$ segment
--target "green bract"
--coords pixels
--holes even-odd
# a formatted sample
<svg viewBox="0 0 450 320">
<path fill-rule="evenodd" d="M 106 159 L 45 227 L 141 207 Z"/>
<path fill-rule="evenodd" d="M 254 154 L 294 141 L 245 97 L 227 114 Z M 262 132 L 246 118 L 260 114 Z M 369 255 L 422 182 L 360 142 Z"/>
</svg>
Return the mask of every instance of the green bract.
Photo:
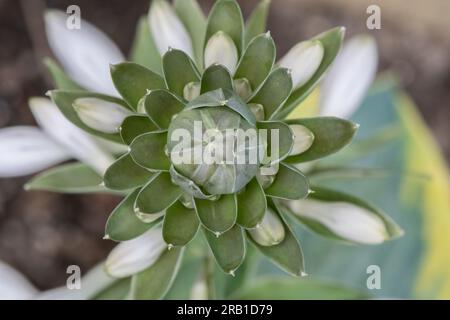
<svg viewBox="0 0 450 320">
<path fill-rule="evenodd" d="M 138 273 L 132 280 L 132 295 L 136 298 L 158 298 L 164 295 L 172 282 L 185 246 L 199 234 L 203 234 L 219 266 L 227 273 L 233 274 L 244 260 L 249 242 L 287 273 L 299 276 L 304 273 L 302 249 L 290 224 L 291 220 L 306 224 L 312 230 L 346 240 L 346 234 L 357 237 L 352 230 L 334 230 L 329 216 L 315 218 L 301 210 L 302 202 L 311 192 L 307 176 L 295 164 L 319 159 L 338 151 L 350 142 L 358 126 L 349 121 L 331 117 L 286 120 L 287 115 L 313 90 L 338 53 L 343 37 L 343 28 L 336 28 L 321 34 L 295 50 L 308 50 L 313 44 L 319 53 L 316 70 L 309 69 L 308 77 L 302 76 L 301 61 L 290 69 L 275 63 L 276 49 L 273 39 L 265 29 L 267 1 L 260 5 L 245 25 L 239 7 L 234 0 L 220 0 L 215 3 L 206 24 L 194 1 L 176 1 L 176 11 L 193 41 L 190 47 L 195 52 L 186 52 L 170 47 L 160 59 L 154 55 L 155 46 L 148 31 L 140 25 L 138 41 L 132 54 L 139 63 L 123 62 L 111 67 L 112 80 L 122 99 L 84 91 L 54 90 L 49 95 L 69 120 L 88 133 L 128 146 L 128 152 L 120 155 L 104 174 L 102 192 L 105 188 L 126 193 L 126 197 L 111 214 L 106 227 L 106 235 L 113 240 L 122 241 L 133 239 L 162 223 L 162 238 L 172 251 L 165 251 L 156 263 Z M 384 238 L 401 233 L 390 219 L 382 218 L 371 206 L 348 206 L 354 210 L 352 217 L 363 217 L 372 211 Z M 47 181 L 64 179 L 64 171 L 56 171 L 33 180 L 29 188 L 42 185 L 47 189 L 56 189 L 46 185 Z M 79 191 L 84 183 L 89 191 L 96 189 L 90 179 L 84 178 L 67 189 Z M 318 190 L 314 202 L 305 203 L 321 214 L 317 206 L 326 200 Z M 342 206 L 350 200 L 333 193 L 333 202 L 326 203 L 333 211 L 333 203 Z M 149 292 L 141 282 L 155 281 Z M 82 174 L 86 168 L 66 167 Z M 188 152 L 188 161 L 179 161 L 184 152 Z M 296 59 L 283 59 L 284 63 L 296 63 Z M 152 59 L 144 62 L 146 49 Z M 255 133 L 256 141 L 245 134 Z M 296 219 L 286 219 L 291 212 Z M 157 5 L 166 5 L 160 0 L 156 0 Z M 108 102 L 95 105 L 97 100 Z M 210 158 L 205 160 L 205 149 Z"/>
</svg>

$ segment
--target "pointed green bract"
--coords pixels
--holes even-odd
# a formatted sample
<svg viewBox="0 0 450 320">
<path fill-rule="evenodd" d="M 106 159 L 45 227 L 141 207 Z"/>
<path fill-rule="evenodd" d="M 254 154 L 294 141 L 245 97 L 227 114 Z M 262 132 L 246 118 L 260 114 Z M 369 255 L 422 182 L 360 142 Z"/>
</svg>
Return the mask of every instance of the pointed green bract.
<svg viewBox="0 0 450 320">
<path fill-rule="evenodd" d="M 140 300 L 151 300 L 162 299 L 169 289 L 177 274 L 184 250 L 183 248 L 173 248 L 162 253 L 159 259 L 151 266 L 145 270 L 137 274 L 132 277 L 130 294 L 131 299 Z"/>
<path fill-rule="evenodd" d="M 25 190 L 42 190 L 63 193 L 81 193 L 104 192 L 108 190 L 101 186 L 102 178 L 97 172 L 84 164 L 80 163 L 71 163 L 69 164 L 65 164 L 45 171 L 32 178 L 25 186 Z"/>
<path fill-rule="evenodd" d="M 255 94 L 255 95 L 250 98 L 249 102 L 252 103 L 260 104 L 264 107 L 265 119 L 268 120 L 274 118 L 289 96 L 291 92 L 292 88 L 292 80 L 288 70 L 284 68 L 279 68 L 272 71 L 268 77 Z"/>
<path fill-rule="evenodd" d="M 139 100 L 146 94 L 148 90 L 163 89 L 165 88 L 165 84 L 164 80 L 161 76 L 146 68 L 138 64 L 129 62 L 125 62 L 111 66 L 111 76 L 114 84 L 117 90 L 129 105 L 136 111 Z"/>
<path fill-rule="evenodd" d="M 206 30 L 206 19 L 201 9 L 196 0 L 175 0 L 174 5 L 175 10 L 178 16 L 183 23 L 190 35 L 193 44 L 197 65 L 199 69 L 202 69 L 203 61 L 203 44 L 205 36 Z"/>
<path fill-rule="evenodd" d="M 104 183 L 107 188 L 115 190 L 126 190 L 142 186 L 155 174 L 135 163 L 129 153 L 127 153 L 115 161 L 106 171 L 104 175 Z"/>
<path fill-rule="evenodd" d="M 265 32 L 266 28 L 266 22 L 269 11 L 270 4 L 271 0 L 261 0 L 257 7 L 253 11 L 248 19 L 247 19 L 245 27 L 245 44 L 248 44 L 255 37 L 260 34 Z"/>
<path fill-rule="evenodd" d="M 182 194 L 182 190 L 177 186 L 173 184 L 169 173 L 164 172 L 160 172 L 150 179 L 150 180 L 141 190 L 137 197 L 135 204 L 135 209 L 143 213 L 154 214 L 159 213 L 173 204 Z"/>
<path fill-rule="evenodd" d="M 208 19 L 205 41 L 205 46 L 210 37 L 220 31 L 225 32 L 234 42 L 239 53 L 241 53 L 243 49 L 243 34 L 244 24 L 241 11 L 237 3 L 233 0 L 218 0 L 211 10 Z"/>
<path fill-rule="evenodd" d="M 229 195 L 223 195 L 217 200 L 198 199 L 194 199 L 197 214 L 203 226 L 215 233 L 222 233 L 230 229 L 235 224 L 237 217 L 237 202 L 234 193 Z"/>
<path fill-rule="evenodd" d="M 202 94 L 211 91 L 219 89 L 224 89 L 233 90 L 233 85 L 231 77 L 228 71 L 224 66 L 220 65 L 212 65 L 205 70 L 202 77 L 201 82 L 201 88 L 200 93 Z"/>
<path fill-rule="evenodd" d="M 66 90 L 74 90 L 81 91 L 86 90 L 79 85 L 66 74 L 61 68 L 53 59 L 46 57 L 43 63 L 47 68 L 51 75 L 54 83 L 57 89 Z"/>
<path fill-rule="evenodd" d="M 161 223 L 161 218 L 151 223 L 143 223 L 136 215 L 134 209 L 134 204 L 140 189 L 137 189 L 132 192 L 113 210 L 108 219 L 106 225 L 105 235 L 109 238 L 115 241 L 125 241 L 133 239 L 137 237 L 157 224 Z"/>
<path fill-rule="evenodd" d="M 119 131 L 123 141 L 125 144 L 130 145 L 135 138 L 141 134 L 159 130 L 159 128 L 150 120 L 148 116 L 144 115 L 133 115 L 126 117 L 122 124 Z"/>
<path fill-rule="evenodd" d="M 180 112 L 184 108 L 184 104 L 173 94 L 166 90 L 154 90 L 146 95 L 142 103 L 145 107 L 145 111 L 153 121 L 159 128 L 164 129 L 168 128 L 173 116 Z"/>
<path fill-rule="evenodd" d="M 291 94 L 285 105 L 276 116 L 279 119 L 284 118 L 300 104 L 313 90 L 324 75 L 338 54 L 342 44 L 345 28 L 341 27 L 337 27 L 320 34 L 310 40 L 318 40 L 322 43 L 324 50 L 324 55 L 321 64 L 310 80 L 306 83 Z"/>
<path fill-rule="evenodd" d="M 309 184 L 307 178 L 296 168 L 280 162 L 278 172 L 276 175 L 275 179 L 271 185 L 265 189 L 266 195 L 274 198 L 289 199 L 293 200 L 298 199 L 303 199 L 308 195 L 309 191 Z"/>
<path fill-rule="evenodd" d="M 243 55 L 239 63 L 234 78 L 245 78 L 250 82 L 252 90 L 257 90 L 260 84 L 263 83 L 269 74 L 275 61 L 276 51 L 275 45 L 272 37 L 268 34 L 261 34 L 250 42 Z"/>
<path fill-rule="evenodd" d="M 153 170 L 169 170 L 170 166 L 170 161 L 166 154 L 167 132 L 165 131 L 156 131 L 154 132 L 146 133 L 139 136 L 134 139 L 130 146 L 131 151 L 130 152 L 131 156 L 136 163 L 148 169 Z"/>
<path fill-rule="evenodd" d="M 235 226 L 218 237 L 213 233 L 205 229 L 204 228 L 204 233 L 210 248 L 218 264 L 225 273 L 234 274 L 234 272 L 242 263 L 245 257 L 245 240 L 242 229 L 237 224 Z"/>
<path fill-rule="evenodd" d="M 263 164 L 277 163 L 287 157 L 292 149 L 294 141 L 292 131 L 286 123 L 279 121 L 262 121 L 257 123 L 258 130 L 259 129 L 267 130 L 267 152 L 270 153 L 274 151 L 278 151 L 278 157 L 275 158 L 271 153 L 269 158 L 263 160 Z M 276 144 L 272 147 L 272 136 L 275 140 Z M 278 148 L 275 147 L 278 145 Z M 271 131 L 276 130 L 278 131 Z"/>
<path fill-rule="evenodd" d="M 157 49 L 150 31 L 148 22 L 147 17 L 143 16 L 139 20 L 136 30 L 135 37 L 131 50 L 130 59 L 131 61 L 146 67 L 156 73 L 162 74 L 162 68 L 161 57 Z"/>
<path fill-rule="evenodd" d="M 185 86 L 191 82 L 195 82 L 200 80 L 200 76 L 195 66 L 195 64 L 187 54 L 180 50 L 170 49 L 165 54 L 163 57 L 163 70 L 166 83 L 168 89 L 180 97 L 183 97 L 183 93 Z"/>
<path fill-rule="evenodd" d="M 123 100 L 113 97 L 101 94 L 94 93 L 82 91 L 73 91 L 57 90 L 53 90 L 49 92 L 50 97 L 67 119 L 77 126 L 81 129 L 89 133 L 114 142 L 122 143 L 122 139 L 118 133 L 105 133 L 91 128 L 84 123 L 79 117 L 76 111 L 73 106 L 74 101 L 79 98 L 95 98 L 120 105 L 128 109 L 131 109 Z"/>
<path fill-rule="evenodd" d="M 257 224 L 261 222 L 264 216 L 267 206 L 265 194 L 263 189 L 259 183 L 256 178 L 249 182 L 242 191 L 237 194 L 238 213 L 237 214 L 237 223 L 241 226 L 245 228 L 253 228 L 257 226 Z"/>
<path fill-rule="evenodd" d="M 358 126 L 354 122 L 333 117 L 318 117 L 316 118 L 311 118 L 287 120 L 287 124 L 299 124 L 304 126 L 312 132 L 314 136 L 314 141 L 310 148 L 304 152 L 300 154 L 288 157 L 285 162 L 292 163 L 299 163 L 318 159 L 329 155 L 336 152 L 345 146 L 351 141 L 357 130 Z"/>
<path fill-rule="evenodd" d="M 284 224 L 285 234 L 284 240 L 279 244 L 272 246 L 262 246 L 257 243 L 250 236 L 246 237 L 255 245 L 258 250 L 283 270 L 288 273 L 295 276 L 301 276 L 304 271 L 304 263 L 303 254 L 299 243 L 294 234 L 289 226 L 273 205 L 271 202 L 270 205 L 279 216 L 283 223 Z"/>
<path fill-rule="evenodd" d="M 183 246 L 188 244 L 195 236 L 199 228 L 199 221 L 194 209 L 186 208 L 180 201 L 176 201 L 172 206 L 167 209 L 164 219 L 163 226 L 163 236 L 164 240 L 168 245 L 177 246 Z"/>
</svg>

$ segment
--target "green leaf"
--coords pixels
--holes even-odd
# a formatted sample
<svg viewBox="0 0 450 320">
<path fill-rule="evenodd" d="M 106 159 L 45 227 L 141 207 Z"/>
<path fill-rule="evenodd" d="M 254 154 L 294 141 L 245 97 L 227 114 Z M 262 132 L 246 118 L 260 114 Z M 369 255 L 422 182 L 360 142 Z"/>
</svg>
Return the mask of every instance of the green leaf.
<svg viewBox="0 0 450 320">
<path fill-rule="evenodd" d="M 108 191 L 101 185 L 102 181 L 102 177 L 92 169 L 84 164 L 80 163 L 71 163 L 69 164 L 65 164 L 45 171 L 32 178 L 25 186 L 25 190 L 41 190 L 64 193 L 79 193 L 102 192 Z"/>
<path fill-rule="evenodd" d="M 312 91 L 317 85 L 324 75 L 336 57 L 341 47 L 345 31 L 345 28 L 341 27 L 337 27 L 317 35 L 317 36 L 310 40 L 319 40 L 322 44 L 324 49 L 324 53 L 322 61 L 319 67 L 315 73 L 307 83 L 292 92 L 281 111 L 276 116 L 278 120 L 284 118 L 302 102 Z"/>
<path fill-rule="evenodd" d="M 252 284 L 233 294 L 229 299 L 244 300 L 331 300 L 368 299 L 367 295 L 357 290 L 346 287 L 340 284 L 323 281 L 316 279 L 294 279 L 287 277 L 265 277 L 254 280 Z"/>
<path fill-rule="evenodd" d="M 196 57 L 197 66 L 201 69 L 203 64 L 203 49 L 204 41 L 206 30 L 206 19 L 201 9 L 196 0 L 175 0 L 174 5 L 175 11 L 180 19 L 183 23 L 190 35 L 191 39 L 193 43 L 194 52 Z"/>
<path fill-rule="evenodd" d="M 124 278 L 116 281 L 89 299 L 96 300 L 124 300 L 128 297 L 129 291 L 130 290 L 131 278 Z"/>
<path fill-rule="evenodd" d="M 200 76 L 198 71 L 195 66 L 195 64 L 187 54 L 180 50 L 172 49 L 167 51 L 164 55 L 162 59 L 163 63 L 163 70 L 166 83 L 168 89 L 180 97 L 183 97 L 184 88 L 188 83 L 200 81 Z"/>
<path fill-rule="evenodd" d="M 242 191 L 237 194 L 237 202 L 238 206 L 237 223 L 241 226 L 245 228 L 255 228 L 257 224 L 261 222 L 264 216 L 267 207 L 267 203 L 266 198 L 264 191 L 259 183 L 255 177 L 254 179 L 249 182 Z"/>
<path fill-rule="evenodd" d="M 276 117 L 276 115 L 290 95 L 292 88 L 292 80 L 288 69 L 282 68 L 277 68 L 270 73 L 268 77 L 255 94 L 249 99 L 249 103 L 261 104 L 264 108 L 265 119 L 269 120 Z"/>
<path fill-rule="evenodd" d="M 211 10 L 208 18 L 205 41 L 204 44 L 208 42 L 209 38 L 219 31 L 225 32 L 234 42 L 239 53 L 241 53 L 243 49 L 243 35 L 244 23 L 242 13 L 238 4 L 233 0 L 218 0 Z"/>
<path fill-rule="evenodd" d="M 164 172 L 160 172 L 153 177 L 141 190 L 137 197 L 135 205 L 135 209 L 143 213 L 154 214 L 158 213 L 166 209 L 174 203 L 182 194 L 182 190 L 177 186 L 173 184 L 169 173 Z"/>
<path fill-rule="evenodd" d="M 168 245 L 177 246 L 185 246 L 194 238 L 199 228 L 199 221 L 194 209 L 186 208 L 180 201 L 176 201 L 172 206 L 167 209 L 163 224 L 163 238 Z"/>
<path fill-rule="evenodd" d="M 108 140 L 115 142 L 122 143 L 122 139 L 118 133 L 104 133 L 89 127 L 80 119 L 76 111 L 73 106 L 74 101 L 79 98 L 96 98 L 110 102 L 118 104 L 128 109 L 130 109 L 128 105 L 122 100 L 117 98 L 101 94 L 79 91 L 53 90 L 49 92 L 50 97 L 67 119 L 77 126 L 81 129 L 89 133 Z"/>
<path fill-rule="evenodd" d="M 224 89 L 233 90 L 233 83 L 230 75 L 228 71 L 224 66 L 220 65 L 212 65 L 205 70 L 202 76 L 200 93 L 202 94 L 211 91 L 218 89 Z"/>
<path fill-rule="evenodd" d="M 226 106 L 238 113 L 252 125 L 256 125 L 256 121 L 255 117 L 248 107 L 242 99 L 232 91 L 228 90 L 217 89 L 203 94 L 198 97 L 190 102 L 186 105 L 186 109 L 192 109 L 204 107 Z"/>
<path fill-rule="evenodd" d="M 237 204 L 235 194 L 230 194 L 228 195 L 222 195 L 219 199 L 215 200 L 201 199 L 195 198 L 195 208 L 200 221 L 204 227 L 215 233 L 220 234 L 232 228 L 236 221 L 237 217 Z"/>
<path fill-rule="evenodd" d="M 295 276 L 301 276 L 304 271 L 304 265 L 303 254 L 299 243 L 291 229 L 284 219 L 277 210 L 274 211 L 278 214 L 284 225 L 285 233 L 284 240 L 279 244 L 272 246 L 262 246 L 255 242 L 250 235 L 247 237 L 255 246 L 259 251 L 267 257 L 275 264 L 283 270 L 288 273 Z M 272 207 L 273 203 L 268 203 Z M 276 207 L 272 208 L 276 209 Z"/>
<path fill-rule="evenodd" d="M 248 44 L 255 37 L 260 34 L 265 32 L 266 28 L 266 22 L 269 11 L 270 4 L 271 0 L 261 0 L 258 5 L 253 11 L 248 19 L 247 19 L 245 27 L 245 44 Z"/>
<path fill-rule="evenodd" d="M 128 153 L 123 155 L 112 164 L 105 172 L 103 181 L 106 187 L 110 189 L 117 190 L 126 190 L 134 188 L 139 187 L 147 183 L 147 181 L 155 174 L 140 166 L 134 162 L 130 154 Z"/>
<path fill-rule="evenodd" d="M 145 67 L 135 63 L 127 62 L 111 65 L 111 77 L 116 88 L 127 103 L 136 111 L 140 99 L 146 94 L 148 90 L 163 89 L 165 88 L 164 78 Z"/>
<path fill-rule="evenodd" d="M 144 98 L 143 103 L 145 107 L 145 111 L 157 126 L 162 129 L 167 129 L 171 122 L 173 116 L 177 114 L 184 109 L 184 103 L 178 98 L 170 92 L 166 90 L 153 90 Z"/>
<path fill-rule="evenodd" d="M 233 225 L 235 226 L 218 237 L 213 233 L 205 229 L 204 228 L 204 233 L 210 248 L 218 264 L 224 272 L 233 275 L 235 271 L 242 263 L 245 257 L 245 250 L 246 252 L 245 241 L 242 229 L 237 225 Z"/>
<path fill-rule="evenodd" d="M 170 166 L 170 161 L 166 154 L 167 132 L 165 131 L 157 131 L 153 132 L 142 134 L 134 139 L 130 146 L 130 153 L 134 161 L 141 166 L 153 170 L 169 170 Z"/>
<path fill-rule="evenodd" d="M 133 276 L 131 282 L 131 299 L 140 300 L 154 300 L 163 298 L 170 288 L 176 276 L 184 252 L 183 248 L 172 248 L 171 250 L 165 251 L 154 264 L 145 270 Z"/>
<path fill-rule="evenodd" d="M 159 130 L 159 128 L 150 120 L 148 116 L 144 115 L 133 115 L 126 117 L 120 128 L 120 134 L 125 144 L 130 145 L 135 138 L 141 134 Z"/>
<path fill-rule="evenodd" d="M 274 155 L 270 154 L 270 157 L 269 157 L 263 161 L 264 164 L 277 163 L 287 157 L 292 149 L 294 141 L 293 137 L 293 133 L 289 126 L 285 123 L 280 121 L 262 121 L 257 123 L 258 130 L 263 129 L 267 130 L 267 152 L 270 153 L 276 150 L 278 153 L 278 157 L 274 158 Z M 272 151 L 272 130 L 278 130 L 278 149 L 275 144 Z"/>
<path fill-rule="evenodd" d="M 162 68 L 161 57 L 154 42 L 153 38 L 151 34 L 149 24 L 146 16 L 143 16 L 139 19 L 135 34 L 135 36 L 131 50 L 130 59 L 131 61 L 141 65 L 159 74 L 162 74 Z"/>
<path fill-rule="evenodd" d="M 272 69 L 276 55 L 276 50 L 274 42 L 272 38 L 269 34 L 261 34 L 251 41 L 245 51 L 238 65 L 234 78 L 245 78 L 250 82 L 252 90 L 256 90 L 259 86 L 267 77 Z"/>
<path fill-rule="evenodd" d="M 312 146 L 304 152 L 287 158 L 285 162 L 292 163 L 299 163 L 318 159 L 329 155 L 338 151 L 349 143 L 355 134 L 358 127 L 355 123 L 345 120 L 333 117 L 318 117 L 316 118 L 311 118 L 287 120 L 286 123 L 291 124 L 299 124 L 304 126 L 312 132 L 314 136 L 314 140 Z"/>
<path fill-rule="evenodd" d="M 271 185 L 265 189 L 266 195 L 275 198 L 287 199 L 291 200 L 302 199 L 308 195 L 309 191 L 309 183 L 305 175 L 302 174 L 299 170 L 292 166 L 282 163 L 279 164 L 279 169 L 276 175 L 275 179 Z"/>
<path fill-rule="evenodd" d="M 142 234 L 157 224 L 161 222 L 161 218 L 151 223 L 145 223 L 136 216 L 134 209 L 134 204 L 140 189 L 136 189 L 125 198 L 111 213 L 106 223 L 105 235 L 110 239 L 117 241 L 125 241 L 133 239 Z"/>
<path fill-rule="evenodd" d="M 54 83 L 57 89 L 66 90 L 74 90 L 81 91 L 86 90 L 79 85 L 66 74 L 61 68 L 53 59 L 46 57 L 43 62 L 47 68 L 51 75 Z"/>
</svg>

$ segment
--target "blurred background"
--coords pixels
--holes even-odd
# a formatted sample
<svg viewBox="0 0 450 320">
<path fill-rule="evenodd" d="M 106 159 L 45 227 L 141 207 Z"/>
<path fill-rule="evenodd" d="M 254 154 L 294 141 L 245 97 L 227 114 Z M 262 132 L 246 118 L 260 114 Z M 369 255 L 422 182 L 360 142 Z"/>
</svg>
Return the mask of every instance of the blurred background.
<svg viewBox="0 0 450 320">
<path fill-rule="evenodd" d="M 417 103 L 422 114 L 444 152 L 448 163 L 450 159 L 450 35 L 449 0 L 392 0 L 388 1 L 344 0 L 272 0 L 268 23 L 268 27 L 278 46 L 278 55 L 285 53 L 293 44 L 337 25 L 347 27 L 346 37 L 361 33 L 370 33 L 378 40 L 380 59 L 379 71 L 390 70 L 398 76 L 401 84 Z M 76 264 L 84 271 L 104 258 L 113 245 L 111 241 L 102 240 L 106 219 L 120 198 L 104 195 L 65 195 L 42 192 L 26 192 L 21 188 L 28 178 L 0 179 L 0 259 L 10 264 L 25 274 L 40 289 L 50 288 L 65 283 L 67 265 Z M 138 18 L 148 10 L 150 0 L 111 0 L 107 2 L 98 0 L 0 0 L 0 127 L 22 124 L 35 124 L 26 102 L 30 96 L 41 96 L 53 85 L 41 62 L 43 57 L 51 55 L 46 39 L 42 18 L 42 14 L 46 7 L 64 9 L 71 4 L 80 5 L 82 18 L 94 23 L 115 41 L 125 54 L 129 52 Z M 377 4 L 381 9 L 381 30 L 366 30 L 367 6 Z M 246 17 L 258 1 L 254 0 L 239 1 Z M 199 0 L 206 12 L 214 1 Z"/>
</svg>

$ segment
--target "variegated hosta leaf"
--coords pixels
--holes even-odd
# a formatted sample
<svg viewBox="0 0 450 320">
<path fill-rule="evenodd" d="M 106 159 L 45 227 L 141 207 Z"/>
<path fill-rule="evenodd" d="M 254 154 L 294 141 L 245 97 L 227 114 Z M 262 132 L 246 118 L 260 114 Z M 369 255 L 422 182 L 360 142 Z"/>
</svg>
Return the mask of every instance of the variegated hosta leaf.
<svg viewBox="0 0 450 320">
<path fill-rule="evenodd" d="M 213 65 L 218 64 L 223 66 L 227 69 L 229 73 L 234 74 L 238 61 L 238 52 L 236 46 L 231 37 L 222 31 L 218 31 L 209 38 L 206 44 L 204 54 L 204 61 L 205 69 Z"/>
<path fill-rule="evenodd" d="M 152 2 L 148 15 L 148 19 L 151 32 L 154 41 L 161 55 L 165 54 L 170 48 L 182 50 L 191 57 L 194 57 L 191 39 L 185 27 L 178 17 L 169 3 L 165 0 L 156 0 Z"/>
<path fill-rule="evenodd" d="M 171 286 L 175 278 L 178 271 L 183 254 L 185 248 L 173 248 L 164 252 L 155 263 L 145 270 L 134 275 L 131 283 L 130 298 L 137 300 L 151 300 L 163 298 Z"/>
<path fill-rule="evenodd" d="M 251 236 L 247 237 L 256 247 L 259 251 L 271 260 L 275 264 L 287 273 L 297 276 L 303 275 L 304 271 L 304 265 L 303 254 L 299 242 L 289 226 L 279 214 L 275 207 L 273 207 L 274 212 L 277 214 L 283 223 L 285 234 L 283 241 L 278 244 L 271 246 L 263 246 L 254 241 Z"/>
<path fill-rule="evenodd" d="M 324 53 L 324 49 L 321 42 L 318 40 L 313 40 L 311 41 L 307 41 L 301 42 L 294 46 L 285 56 L 281 58 L 278 64 L 282 67 L 290 69 L 293 83 L 294 90 L 302 86 L 309 81 L 316 72 L 322 61 Z"/>
<path fill-rule="evenodd" d="M 32 178 L 25 186 L 25 190 L 42 190 L 63 193 L 80 193 L 103 192 L 107 192 L 107 189 L 103 186 L 101 184 L 103 180 L 101 176 L 94 170 L 85 164 L 79 163 L 71 163 L 69 164 L 65 164 L 45 171 Z"/>
<path fill-rule="evenodd" d="M 345 28 L 341 27 L 337 27 L 329 30 L 318 35 L 310 40 L 317 40 L 321 42 L 324 52 L 322 61 L 315 73 L 304 85 L 292 92 L 282 109 L 276 116 L 279 119 L 283 119 L 301 103 L 312 91 L 317 85 L 324 75 L 336 57 L 340 49 L 345 31 Z"/>
<path fill-rule="evenodd" d="M 308 199 L 291 201 L 283 201 L 281 206 L 287 208 L 289 212 L 302 223 L 319 234 L 336 239 L 363 244 L 378 244 L 396 237 L 403 235 L 403 231 L 391 218 L 362 200 L 350 195 L 344 193 L 317 187 Z"/>
<path fill-rule="evenodd" d="M 217 235 L 219 235 L 227 231 L 235 224 L 237 217 L 237 204 L 236 197 L 233 193 L 228 195 L 222 195 L 218 200 L 198 199 L 194 199 L 196 212 L 201 223 L 206 228 Z"/>
<path fill-rule="evenodd" d="M 290 94 L 292 89 L 292 81 L 290 71 L 284 68 L 279 68 L 272 71 L 264 82 L 253 96 L 249 99 L 249 103 L 260 104 L 264 107 L 265 120 L 269 120 L 277 116 L 277 112 L 279 111 Z"/>
<path fill-rule="evenodd" d="M 136 238 L 122 242 L 113 249 L 108 256 L 105 263 L 105 269 L 108 274 L 113 277 L 122 278 L 132 275 L 144 270 L 156 262 L 163 252 L 167 250 L 167 246 L 162 237 L 162 232 L 161 228 L 155 228 L 145 232 L 145 233 Z"/>
<path fill-rule="evenodd" d="M 202 94 L 211 91 L 219 89 L 224 89 L 233 90 L 233 83 L 229 72 L 224 66 L 220 65 L 210 65 L 204 72 L 202 76 L 200 93 Z"/>
<path fill-rule="evenodd" d="M 146 94 L 148 90 L 165 89 L 165 84 L 164 80 L 161 76 L 146 68 L 138 64 L 129 62 L 126 62 L 110 66 L 112 79 L 117 90 L 128 104 L 135 110 L 137 110 L 137 106 L 140 99 Z"/>
<path fill-rule="evenodd" d="M 178 201 L 168 208 L 164 218 L 163 227 L 163 237 L 166 243 L 170 246 L 185 246 L 194 238 L 199 228 L 199 221 L 194 209 L 190 209 L 186 207 L 179 201 Z"/>
<path fill-rule="evenodd" d="M 148 182 L 148 181 L 155 173 L 148 170 L 137 164 L 133 160 L 133 159 L 129 153 L 122 156 L 113 163 L 105 172 L 103 180 L 106 187 L 110 189 L 117 190 L 126 190 L 142 186 Z"/>
<path fill-rule="evenodd" d="M 148 214 L 156 214 L 164 210 L 170 206 L 182 195 L 182 191 L 179 187 L 172 183 L 170 174 L 166 172 L 160 172 L 153 177 L 141 190 L 137 197 L 135 205 L 135 210 Z"/>
<path fill-rule="evenodd" d="M 285 231 L 283 223 L 277 214 L 273 212 L 272 208 L 268 208 L 265 213 L 262 221 L 258 224 L 256 228 L 248 230 L 248 233 L 256 243 L 262 246 L 271 246 L 276 245 L 282 242 L 285 236 Z"/>
<path fill-rule="evenodd" d="M 46 67 L 51 75 L 54 84 L 57 89 L 66 90 L 76 90 L 80 91 L 85 90 L 81 86 L 71 79 L 61 68 L 56 61 L 50 58 L 46 57 L 43 62 Z"/>
<path fill-rule="evenodd" d="M 170 162 L 168 157 L 166 154 L 167 132 L 163 131 L 156 131 L 154 132 L 146 133 L 139 136 L 134 139 L 130 146 L 130 154 L 134 161 L 141 166 L 151 170 L 164 170 L 168 171 L 170 167 Z"/>
<path fill-rule="evenodd" d="M 287 120 L 286 123 L 293 125 L 299 124 L 307 128 L 314 136 L 314 140 L 311 146 L 302 153 L 288 157 L 285 162 L 294 163 L 305 162 L 324 157 L 336 152 L 348 144 L 352 139 L 356 132 L 358 125 L 349 121 L 332 117 L 318 117 L 316 118 L 311 118 Z"/>
<path fill-rule="evenodd" d="M 253 228 L 257 226 L 257 224 L 261 222 L 264 216 L 267 206 L 265 194 L 263 189 L 255 177 L 248 183 L 242 191 L 237 194 L 238 213 L 237 214 L 237 223 L 241 226 L 245 228 Z"/>
<path fill-rule="evenodd" d="M 269 74 L 275 61 L 276 51 L 275 45 L 273 40 L 269 33 L 265 33 L 256 37 L 250 42 L 243 55 L 240 61 L 235 74 L 235 78 L 243 78 L 248 79 L 252 90 L 258 89 L 259 85 L 264 82 L 264 81 Z"/>
<path fill-rule="evenodd" d="M 287 199 L 302 199 L 306 197 L 309 193 L 309 184 L 307 178 L 296 168 L 286 164 L 280 162 L 279 169 L 276 175 L 275 179 L 271 185 L 265 189 L 266 195 L 274 198 Z"/>
<path fill-rule="evenodd" d="M 179 96 L 179 97 L 183 97 L 184 89 L 186 85 L 192 82 L 200 81 L 200 76 L 195 64 L 192 60 L 187 54 L 182 51 L 174 49 L 170 49 L 162 58 L 164 78 L 165 78 L 167 88 L 172 92 Z"/>
<path fill-rule="evenodd" d="M 55 142 L 41 130 L 35 127 L 27 126 L 18 126 L 14 127 L 0 129 L 0 144 L 3 150 L 0 155 L 0 177 L 10 177 L 26 175 L 45 169 L 60 162 L 64 161 L 70 158 L 71 154 L 61 146 Z"/>
<path fill-rule="evenodd" d="M 206 238 L 210 248 L 218 264 L 222 269 L 226 273 L 233 275 L 236 269 L 240 266 L 244 259 L 246 250 L 245 240 L 242 229 L 237 225 L 233 225 L 235 226 L 218 237 L 213 233 L 205 229 L 203 229 Z"/>
<path fill-rule="evenodd" d="M 114 240 L 115 241 L 126 241 L 131 240 L 141 235 L 148 230 L 161 222 L 161 218 L 158 218 L 154 221 L 149 223 L 145 223 L 135 215 L 134 204 L 140 189 L 136 189 L 127 196 L 112 212 L 107 220 L 105 234 L 105 238 Z"/>
<path fill-rule="evenodd" d="M 257 123 L 258 130 L 266 130 L 267 136 L 267 146 L 266 157 L 263 162 L 264 165 L 273 164 L 277 163 L 287 157 L 290 153 L 293 147 L 294 142 L 294 138 L 293 133 L 291 129 L 288 125 L 283 122 L 279 121 L 262 121 Z"/>
<path fill-rule="evenodd" d="M 293 124 L 289 126 L 293 134 L 293 137 L 294 141 L 292 149 L 289 154 L 291 156 L 297 155 L 304 152 L 310 148 L 313 143 L 314 139 L 314 135 L 309 129 L 302 125 L 298 124 Z"/>
<path fill-rule="evenodd" d="M 131 115 L 126 118 L 123 122 L 120 128 L 120 134 L 122 139 L 125 144 L 130 145 L 136 137 L 144 133 L 146 133 L 159 130 L 159 129 L 153 121 L 151 121 L 147 115 Z"/>
<path fill-rule="evenodd" d="M 255 37 L 260 34 L 265 32 L 266 28 L 266 22 L 269 11 L 270 4 L 271 0 L 261 0 L 257 6 L 253 11 L 247 20 L 245 26 L 245 44 L 248 44 Z"/>
<path fill-rule="evenodd" d="M 85 97 L 83 98 L 78 98 L 73 101 L 73 107 L 81 121 L 88 127 L 103 133 L 112 134 L 119 132 L 119 128 L 123 121 L 127 116 L 133 114 L 130 110 L 116 103 L 99 99 L 97 98 Z"/>
<path fill-rule="evenodd" d="M 216 2 L 211 10 L 208 18 L 205 42 L 205 47 L 210 38 L 218 32 L 221 31 L 227 34 L 233 41 L 240 55 L 243 49 L 243 34 L 244 24 L 242 14 L 239 5 L 233 0 L 221 0 Z"/>
<path fill-rule="evenodd" d="M 161 129 L 166 129 L 168 128 L 173 117 L 178 113 L 184 108 L 184 103 L 178 98 L 170 92 L 166 90 L 152 90 L 143 98 L 142 102 L 146 112 L 154 123 Z"/>
</svg>

